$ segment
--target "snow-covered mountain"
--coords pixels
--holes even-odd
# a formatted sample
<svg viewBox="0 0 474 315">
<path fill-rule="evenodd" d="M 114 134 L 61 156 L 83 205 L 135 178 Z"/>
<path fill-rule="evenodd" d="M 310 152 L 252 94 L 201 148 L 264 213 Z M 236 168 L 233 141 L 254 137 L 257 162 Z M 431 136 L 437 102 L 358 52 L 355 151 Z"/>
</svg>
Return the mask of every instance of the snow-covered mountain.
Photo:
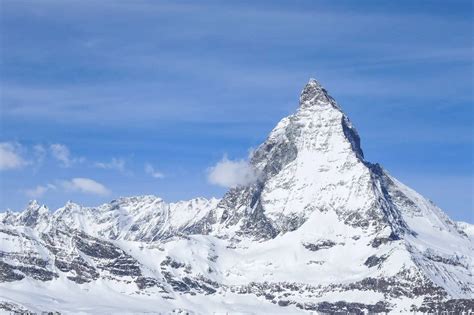
<svg viewBox="0 0 474 315">
<path fill-rule="evenodd" d="M 474 308 L 474 226 L 467 223 L 454 222 L 430 201 L 398 181 L 379 165 L 365 161 L 357 132 L 346 115 L 320 84 L 312 78 L 303 90 L 296 113 L 281 120 L 251 158 L 250 163 L 257 175 L 255 182 L 229 190 L 221 200 L 200 198 L 170 204 L 155 196 L 122 198 L 94 208 L 69 203 L 52 213 L 44 206 L 32 201 L 22 213 L 0 213 L 0 309 L 94 313 L 179 311 L 210 314 L 214 312 L 283 314 L 312 312 L 331 313 L 342 311 L 357 313 L 426 311 L 440 309 L 458 312 Z"/>
</svg>

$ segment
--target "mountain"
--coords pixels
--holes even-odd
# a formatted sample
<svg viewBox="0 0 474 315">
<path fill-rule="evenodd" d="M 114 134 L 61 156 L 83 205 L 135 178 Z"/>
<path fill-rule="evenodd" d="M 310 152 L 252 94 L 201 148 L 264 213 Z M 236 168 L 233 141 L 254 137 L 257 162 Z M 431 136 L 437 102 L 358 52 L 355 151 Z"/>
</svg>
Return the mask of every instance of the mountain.
<svg viewBox="0 0 474 315">
<path fill-rule="evenodd" d="M 0 310 L 104 313 L 131 312 L 164 312 L 210 314 L 214 312 L 272 314 L 319 312 L 324 313 L 344 312 L 363 313 L 447 310 L 457 312 L 474 308 L 474 279 L 473 275 L 474 225 L 452 221 L 434 204 L 390 175 L 383 167 L 365 160 L 357 131 L 337 103 L 317 81 L 312 79 L 302 90 L 297 111 L 279 122 L 262 145 L 253 152 L 250 163 L 257 179 L 250 184 L 230 189 L 220 200 L 199 198 L 169 204 L 154 196 L 141 196 L 118 199 L 98 207 L 84 207 L 70 202 L 52 213 L 44 206 L 32 201 L 22 213 L 3 212 L 0 216 Z"/>
</svg>

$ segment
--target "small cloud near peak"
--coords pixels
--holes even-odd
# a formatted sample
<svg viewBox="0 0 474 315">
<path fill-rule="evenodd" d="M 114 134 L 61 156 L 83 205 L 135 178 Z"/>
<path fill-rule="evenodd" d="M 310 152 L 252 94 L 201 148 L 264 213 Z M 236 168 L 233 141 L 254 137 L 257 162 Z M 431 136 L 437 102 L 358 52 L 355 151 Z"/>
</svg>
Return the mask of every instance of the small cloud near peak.
<svg viewBox="0 0 474 315">
<path fill-rule="evenodd" d="M 256 170 L 245 160 L 229 160 L 225 155 L 215 166 L 211 167 L 208 171 L 208 181 L 213 184 L 228 188 L 233 188 L 233 187 L 250 185 L 258 180 L 258 174 Z"/>
</svg>

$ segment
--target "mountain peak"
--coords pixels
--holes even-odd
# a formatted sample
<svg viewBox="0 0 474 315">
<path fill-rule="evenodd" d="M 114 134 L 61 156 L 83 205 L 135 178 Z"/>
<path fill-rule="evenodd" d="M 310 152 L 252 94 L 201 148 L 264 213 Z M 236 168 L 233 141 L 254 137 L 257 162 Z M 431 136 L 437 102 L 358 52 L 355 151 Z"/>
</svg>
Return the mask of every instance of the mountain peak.
<svg viewBox="0 0 474 315">
<path fill-rule="evenodd" d="M 322 86 L 317 79 L 313 78 L 310 78 L 307 84 L 310 85 L 318 86 L 322 87 Z"/>
<path fill-rule="evenodd" d="M 27 206 L 27 208 L 32 209 L 40 208 L 38 207 L 40 206 L 37 200 L 30 200 Z"/>
<path fill-rule="evenodd" d="M 311 106 L 317 104 L 332 102 L 332 99 L 322 85 L 314 78 L 310 78 L 308 82 L 303 89 L 300 96 L 300 106 Z"/>
<path fill-rule="evenodd" d="M 32 213 L 44 214 L 49 212 L 48 208 L 44 205 L 39 204 L 37 200 L 31 200 L 28 204 L 24 212 L 29 214 Z"/>
<path fill-rule="evenodd" d="M 31 200 L 25 210 L 19 214 L 18 219 L 20 223 L 26 226 L 30 226 L 31 227 L 37 225 L 41 218 L 48 215 L 49 211 L 47 207 L 43 205 L 41 205 L 35 200 Z"/>
</svg>

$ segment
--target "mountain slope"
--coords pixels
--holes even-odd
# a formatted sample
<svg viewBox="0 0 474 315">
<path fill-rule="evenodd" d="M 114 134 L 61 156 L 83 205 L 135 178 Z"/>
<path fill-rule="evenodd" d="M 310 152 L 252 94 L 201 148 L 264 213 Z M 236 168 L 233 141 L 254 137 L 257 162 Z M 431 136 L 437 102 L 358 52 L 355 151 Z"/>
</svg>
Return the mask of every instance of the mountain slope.
<svg viewBox="0 0 474 315">
<path fill-rule="evenodd" d="M 379 165 L 365 161 L 357 132 L 344 112 L 316 80 L 310 80 L 303 90 L 296 113 L 280 121 L 265 141 L 252 155 L 250 163 L 257 176 L 255 182 L 229 190 L 221 200 L 199 198 L 170 205 L 153 196 L 123 198 L 95 208 L 87 208 L 71 203 L 53 213 L 33 201 L 23 213 L 4 213 L 0 215 L 0 248 L 1 252 L 0 297 L 4 308 L 99 312 L 112 312 L 126 309 L 136 312 L 182 309 L 203 313 L 218 311 L 266 313 L 317 311 L 388 312 L 436 309 L 460 310 L 473 307 L 474 282 L 472 225 L 453 222 L 434 204 L 398 181 Z M 97 294 L 105 294 L 105 301 L 92 298 Z M 123 297 L 124 304 L 112 302 Z"/>
</svg>

